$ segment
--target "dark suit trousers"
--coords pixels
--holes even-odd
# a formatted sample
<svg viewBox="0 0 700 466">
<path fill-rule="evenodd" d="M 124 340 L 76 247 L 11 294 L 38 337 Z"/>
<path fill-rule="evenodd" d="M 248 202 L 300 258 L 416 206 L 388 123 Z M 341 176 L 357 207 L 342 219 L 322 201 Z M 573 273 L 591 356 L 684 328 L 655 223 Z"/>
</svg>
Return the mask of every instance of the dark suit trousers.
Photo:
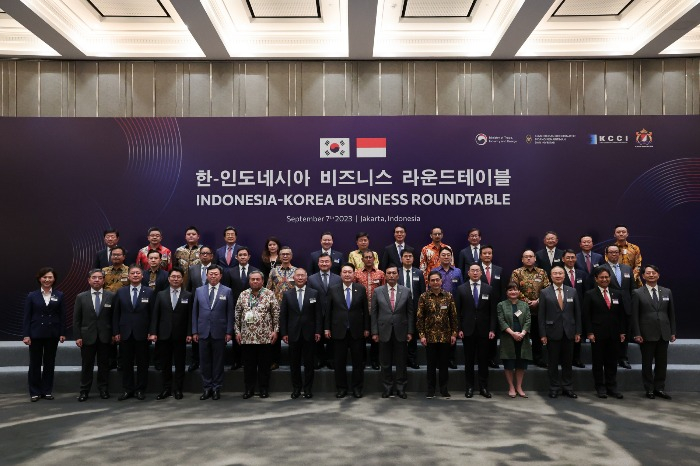
<svg viewBox="0 0 700 466">
<path fill-rule="evenodd" d="M 241 345 L 237 342 L 235 338 L 232 341 L 231 358 L 232 356 L 232 364 L 236 364 L 241 365 L 242 357 L 242 349 Z"/>
<path fill-rule="evenodd" d="M 645 341 L 640 345 L 642 360 L 642 377 L 644 386 L 647 391 L 656 390 L 665 390 L 665 384 L 667 368 L 667 355 L 669 342 L 661 340 L 657 341 Z M 655 360 L 655 364 L 652 371 L 652 364 Z"/>
<path fill-rule="evenodd" d="M 89 392 L 93 381 L 93 375 L 95 359 L 97 359 L 98 374 L 97 375 L 97 384 L 100 391 L 108 391 L 109 359 L 112 345 L 109 343 L 103 343 L 98 340 L 95 344 L 89 345 L 83 344 L 81 351 L 81 358 L 82 362 L 81 375 L 80 391 Z"/>
<path fill-rule="evenodd" d="M 185 368 L 186 350 L 186 342 L 183 337 L 180 342 L 172 339 L 163 340 L 159 340 L 159 353 L 162 369 L 163 390 L 171 391 L 173 388 L 173 362 L 175 367 L 174 390 L 182 392 L 183 388 L 183 384 Z"/>
<path fill-rule="evenodd" d="M 302 334 L 296 342 L 289 342 L 289 350 L 292 385 L 294 390 L 301 390 L 303 386 L 304 392 L 311 392 L 314 378 L 314 354 L 316 343 L 313 338 L 307 341 Z M 304 379 L 302 384 L 301 367 L 303 361 L 304 368 Z"/>
<path fill-rule="evenodd" d="M 199 363 L 200 359 L 199 352 L 199 343 L 195 343 L 194 340 L 191 344 L 191 350 L 192 364 L 197 363 Z"/>
<path fill-rule="evenodd" d="M 379 361 L 382 372 L 382 383 L 385 390 L 389 391 L 395 388 L 399 393 L 404 391 L 407 383 L 407 343 L 396 339 L 395 331 L 392 328 L 392 333 L 389 341 L 385 342 L 379 341 Z M 392 375 L 392 362 L 396 369 L 395 379 Z"/>
<path fill-rule="evenodd" d="M 344 338 L 340 339 L 334 339 L 334 350 L 335 380 L 337 389 L 348 390 L 346 366 L 347 360 L 347 351 L 350 350 L 352 369 L 352 389 L 362 390 L 363 386 L 364 372 L 364 368 L 363 357 L 365 353 L 365 337 L 354 339 L 348 329 Z"/>
<path fill-rule="evenodd" d="M 619 339 L 596 339 L 596 343 L 591 343 L 592 357 L 592 368 L 595 387 L 598 393 L 609 391 L 617 391 L 616 373 L 617 371 L 617 360 L 619 345 Z"/>
<path fill-rule="evenodd" d="M 29 348 L 30 358 L 28 376 L 28 383 L 30 396 L 52 394 L 54 379 L 55 360 L 58 342 L 58 338 L 32 338 Z"/>
<path fill-rule="evenodd" d="M 548 365 L 549 387 L 550 391 L 573 390 L 572 378 L 573 341 L 565 336 L 560 340 L 548 339 L 546 348 L 548 357 Z M 559 365 L 561 365 L 561 378 L 559 372 Z"/>
<path fill-rule="evenodd" d="M 441 392 L 447 390 L 448 376 L 448 368 L 451 344 L 447 343 L 428 343 L 426 347 L 427 367 L 428 391 L 435 391 L 437 378 L 436 369 L 439 369 L 439 388 Z"/>
<path fill-rule="evenodd" d="M 630 338 L 629 337 L 632 333 L 632 321 L 631 316 L 627 315 L 626 318 L 626 329 L 625 333 L 627 337 L 623 342 L 619 342 L 619 350 L 618 359 L 620 362 L 624 361 L 628 361 L 628 346 Z"/>
<path fill-rule="evenodd" d="M 123 361 L 122 375 L 123 381 L 123 388 L 125 392 L 146 391 L 148 379 L 149 355 L 149 344 L 148 340 L 136 340 L 133 336 L 126 340 L 121 340 L 121 350 Z M 137 368 L 136 375 L 136 380 L 134 380 L 134 363 Z"/>
<path fill-rule="evenodd" d="M 199 338 L 200 371 L 204 390 L 221 390 L 223 384 L 224 366 L 224 358 L 226 343 L 225 339 L 215 339 L 211 337 Z"/>
<path fill-rule="evenodd" d="M 411 341 L 407 343 L 407 360 L 413 363 L 417 363 L 417 343 L 418 341 L 417 334 L 413 334 L 413 337 Z"/>
<path fill-rule="evenodd" d="M 270 371 L 274 348 L 273 344 L 242 344 L 242 358 L 244 369 L 244 381 L 245 391 L 254 391 L 257 380 L 260 391 L 265 391 L 269 389 Z"/>
<path fill-rule="evenodd" d="M 465 361 L 465 376 L 466 388 L 474 388 L 474 364 L 476 359 L 478 366 L 478 374 L 479 388 L 488 389 L 488 384 L 490 349 L 490 341 L 487 335 L 477 335 L 477 330 L 470 336 L 463 337 L 463 346 Z"/>
</svg>

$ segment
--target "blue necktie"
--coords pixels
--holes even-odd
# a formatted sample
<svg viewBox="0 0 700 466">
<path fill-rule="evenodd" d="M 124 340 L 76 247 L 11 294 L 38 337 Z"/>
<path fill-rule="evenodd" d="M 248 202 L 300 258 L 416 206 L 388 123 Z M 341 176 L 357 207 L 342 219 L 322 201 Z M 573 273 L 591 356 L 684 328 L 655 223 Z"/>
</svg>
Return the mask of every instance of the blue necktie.
<svg viewBox="0 0 700 466">
<path fill-rule="evenodd" d="M 176 308 L 178 300 L 178 290 L 173 290 L 172 293 L 172 297 L 171 302 L 173 310 Z"/>
<path fill-rule="evenodd" d="M 209 304 L 210 310 L 213 306 L 214 299 L 215 293 L 215 287 L 212 286 L 210 289 L 209 296 Z"/>
<path fill-rule="evenodd" d="M 207 273 L 206 266 L 202 265 L 201 267 L 201 271 L 202 285 L 206 284 L 207 280 L 206 279 Z"/>
<path fill-rule="evenodd" d="M 620 286 L 622 285 L 621 275 L 620 268 L 619 264 L 615 264 L 615 273 L 617 281 Z"/>
<path fill-rule="evenodd" d="M 301 311 L 303 304 L 303 290 L 304 289 L 300 288 L 298 290 L 298 295 L 297 299 L 298 299 L 299 308 Z"/>
<path fill-rule="evenodd" d="M 473 250 L 473 256 L 474 262 L 478 262 L 479 258 L 478 257 L 478 248 L 474 247 Z"/>
<path fill-rule="evenodd" d="M 347 288 L 346 289 L 346 302 L 348 309 L 349 310 L 350 310 L 351 304 L 351 298 L 350 287 L 349 287 Z M 347 318 L 346 327 L 348 330 L 350 326 L 349 317 L 349 313 L 348 311 Z"/>
<path fill-rule="evenodd" d="M 478 307 L 479 297 L 479 295 L 477 285 L 475 282 L 473 285 L 473 296 L 475 307 Z"/>
<path fill-rule="evenodd" d="M 99 318 L 100 309 L 101 305 L 100 296 L 100 292 L 94 292 L 95 298 L 94 305 L 96 314 Z"/>
<path fill-rule="evenodd" d="M 134 309 L 137 307 L 137 302 L 138 298 L 137 293 L 137 288 L 132 288 L 133 297 L 132 298 L 132 305 Z"/>
</svg>

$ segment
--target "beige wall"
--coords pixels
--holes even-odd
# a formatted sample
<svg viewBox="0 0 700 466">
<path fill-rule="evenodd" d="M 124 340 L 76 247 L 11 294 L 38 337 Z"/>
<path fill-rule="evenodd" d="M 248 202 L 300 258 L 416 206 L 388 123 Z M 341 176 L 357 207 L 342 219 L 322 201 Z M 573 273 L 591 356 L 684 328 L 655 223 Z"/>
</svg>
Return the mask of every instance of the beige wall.
<svg viewBox="0 0 700 466">
<path fill-rule="evenodd" d="M 197 62 L 63 61 L 0 60 L 0 116 L 114 117 L 189 116 L 257 116 L 442 115 L 647 115 L 700 114 L 700 58 L 671 58 L 647 60 L 544 61 L 402 61 Z"/>
</svg>

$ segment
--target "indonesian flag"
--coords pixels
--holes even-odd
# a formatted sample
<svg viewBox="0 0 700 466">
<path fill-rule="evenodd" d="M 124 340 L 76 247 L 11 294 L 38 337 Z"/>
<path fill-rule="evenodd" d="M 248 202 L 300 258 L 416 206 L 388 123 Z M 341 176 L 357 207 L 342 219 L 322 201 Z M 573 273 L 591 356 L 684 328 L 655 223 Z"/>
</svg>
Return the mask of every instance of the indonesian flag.
<svg viewBox="0 0 700 466">
<path fill-rule="evenodd" d="M 386 158 L 386 138 L 356 138 L 356 148 L 357 158 Z"/>
</svg>

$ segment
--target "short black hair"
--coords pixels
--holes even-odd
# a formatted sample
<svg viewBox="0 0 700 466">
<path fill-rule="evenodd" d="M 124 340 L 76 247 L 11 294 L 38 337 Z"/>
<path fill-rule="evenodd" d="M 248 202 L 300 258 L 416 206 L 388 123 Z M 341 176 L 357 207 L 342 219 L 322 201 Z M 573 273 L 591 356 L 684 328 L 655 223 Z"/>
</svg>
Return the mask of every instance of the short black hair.
<svg viewBox="0 0 700 466">
<path fill-rule="evenodd" d="M 402 252 L 402 258 L 403 256 L 403 255 L 409 253 L 413 255 L 415 250 L 414 249 L 410 247 L 405 247 Z"/>
<path fill-rule="evenodd" d="M 152 232 L 156 231 L 162 235 L 162 230 L 158 227 L 150 227 L 146 233 L 150 235 Z"/>
<path fill-rule="evenodd" d="M 56 284 L 58 277 L 54 269 L 54 268 L 46 266 L 47 267 L 41 267 L 36 274 L 36 278 L 39 283 L 41 284 L 40 278 L 49 273 L 52 273 L 54 276 L 55 282 L 54 280 L 54 285 Z"/>
<path fill-rule="evenodd" d="M 119 232 L 117 229 L 113 229 L 112 228 L 104 230 L 103 235 L 103 237 L 107 235 L 108 234 L 113 233 L 118 237 L 120 236 Z"/>
<path fill-rule="evenodd" d="M 357 240 L 362 237 L 367 237 L 369 240 L 369 236 L 367 232 L 361 231 L 357 233 L 355 239 Z"/>
<path fill-rule="evenodd" d="M 188 231 L 192 230 L 196 232 L 199 236 L 200 233 L 197 227 L 192 225 L 191 225 L 186 228 L 185 233 Z"/>
<path fill-rule="evenodd" d="M 181 274 L 184 278 L 184 274 L 185 275 L 182 269 L 178 267 L 173 267 L 168 273 L 168 277 L 170 277 L 171 276 L 173 272 L 177 272 Z"/>
<path fill-rule="evenodd" d="M 612 275 L 611 274 L 607 267 L 595 267 L 592 272 L 594 277 L 596 278 L 603 272 L 608 273 L 608 275 Z"/>
<path fill-rule="evenodd" d="M 231 226 L 226 226 L 223 232 L 223 236 L 225 236 L 227 231 L 233 231 L 236 235 L 236 236 L 238 235 L 237 230 L 235 227 Z"/>
</svg>

